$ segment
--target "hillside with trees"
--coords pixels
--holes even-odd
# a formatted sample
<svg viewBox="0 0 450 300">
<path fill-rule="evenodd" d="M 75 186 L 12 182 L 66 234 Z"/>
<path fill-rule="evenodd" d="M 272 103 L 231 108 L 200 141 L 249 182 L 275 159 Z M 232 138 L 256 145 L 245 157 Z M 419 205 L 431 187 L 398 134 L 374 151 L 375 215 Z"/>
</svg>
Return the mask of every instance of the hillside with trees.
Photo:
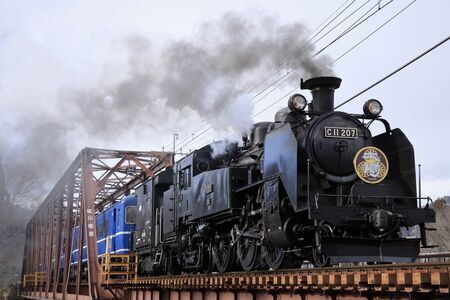
<svg viewBox="0 0 450 300">
<path fill-rule="evenodd" d="M 436 231 L 428 231 L 428 241 L 430 245 L 435 245 L 439 246 L 435 248 L 423 249 L 423 252 L 446 252 L 450 251 L 450 207 L 443 198 L 439 198 L 434 201 L 433 206 L 436 212 L 436 224 L 427 224 L 427 227 L 436 228 Z"/>
</svg>

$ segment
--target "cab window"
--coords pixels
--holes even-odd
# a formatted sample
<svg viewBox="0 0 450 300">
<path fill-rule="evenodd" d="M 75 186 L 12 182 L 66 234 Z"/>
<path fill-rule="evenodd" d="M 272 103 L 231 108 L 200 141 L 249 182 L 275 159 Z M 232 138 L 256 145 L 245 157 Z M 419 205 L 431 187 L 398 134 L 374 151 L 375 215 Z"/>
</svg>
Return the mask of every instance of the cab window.
<svg viewBox="0 0 450 300">
<path fill-rule="evenodd" d="M 130 206 L 126 207 L 125 223 L 128 224 L 134 224 L 136 223 L 137 207 L 138 206 Z"/>
<path fill-rule="evenodd" d="M 190 187 L 191 185 L 191 170 L 190 166 L 178 172 L 178 180 L 179 188 L 181 189 L 185 189 Z"/>
</svg>

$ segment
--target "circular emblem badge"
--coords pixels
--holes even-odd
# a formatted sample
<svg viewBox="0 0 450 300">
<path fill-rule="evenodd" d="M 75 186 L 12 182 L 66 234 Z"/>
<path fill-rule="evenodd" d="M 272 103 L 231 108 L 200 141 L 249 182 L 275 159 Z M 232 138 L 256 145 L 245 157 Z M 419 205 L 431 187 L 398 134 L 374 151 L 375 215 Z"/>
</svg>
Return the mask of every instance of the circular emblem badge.
<svg viewBox="0 0 450 300">
<path fill-rule="evenodd" d="M 375 184 L 381 182 L 387 175 L 389 168 L 389 164 L 386 155 L 379 149 L 370 145 L 359 150 L 356 154 L 353 161 L 355 171 L 358 177 L 365 182 L 371 184 Z"/>
</svg>

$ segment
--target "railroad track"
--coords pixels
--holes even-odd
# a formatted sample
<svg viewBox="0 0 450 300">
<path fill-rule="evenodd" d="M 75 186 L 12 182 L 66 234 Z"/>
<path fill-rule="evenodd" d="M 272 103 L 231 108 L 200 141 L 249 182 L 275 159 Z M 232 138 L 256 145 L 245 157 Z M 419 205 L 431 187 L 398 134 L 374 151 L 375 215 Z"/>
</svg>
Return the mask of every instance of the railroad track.
<svg viewBox="0 0 450 300">
<path fill-rule="evenodd" d="M 304 291 L 319 290 L 325 291 L 334 290 L 342 290 L 364 292 L 364 291 L 420 293 L 430 292 L 442 294 L 449 294 L 450 261 L 440 263 L 422 263 L 361 266 L 347 266 L 307 269 L 288 269 L 273 271 L 240 272 L 203 274 L 189 274 L 173 276 L 159 276 L 122 281 L 118 280 L 108 283 L 108 288 L 138 289 L 185 290 L 222 290 L 287 291 L 292 293 Z"/>
</svg>

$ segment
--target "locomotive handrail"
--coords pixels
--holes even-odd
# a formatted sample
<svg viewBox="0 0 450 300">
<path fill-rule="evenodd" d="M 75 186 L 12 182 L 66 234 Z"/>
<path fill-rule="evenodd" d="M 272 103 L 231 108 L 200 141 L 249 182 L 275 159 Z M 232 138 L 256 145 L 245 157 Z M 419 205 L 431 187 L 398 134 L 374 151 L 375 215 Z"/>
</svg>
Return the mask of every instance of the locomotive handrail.
<svg viewBox="0 0 450 300">
<path fill-rule="evenodd" d="M 423 197 L 403 196 L 394 196 L 390 195 L 386 196 L 378 196 L 358 195 L 354 195 L 346 194 L 348 195 L 342 194 L 335 194 L 321 193 L 317 193 L 318 196 L 322 196 L 339 197 L 343 197 L 341 196 L 348 197 L 353 197 L 357 196 L 359 198 L 383 198 L 390 199 L 388 198 L 405 199 L 410 199 L 423 200 L 427 200 L 427 205 L 429 202 L 433 202 L 433 200 L 429 197 Z"/>
<path fill-rule="evenodd" d="M 450 258 L 450 251 L 447 251 L 443 252 L 436 252 L 424 253 L 420 253 L 418 256 L 418 258 Z"/>
<path fill-rule="evenodd" d="M 280 173 L 264 178 L 255 182 L 251 184 L 247 185 L 244 186 L 234 190 L 235 193 L 238 193 L 250 188 L 259 186 L 260 184 L 277 178 L 281 177 L 281 174 Z"/>
<path fill-rule="evenodd" d="M 379 117 L 381 116 L 377 116 L 373 117 L 359 114 L 351 114 L 351 116 L 359 119 L 376 121 L 380 121 L 384 125 L 386 132 L 391 132 L 391 127 L 389 123 L 386 119 Z"/>
<path fill-rule="evenodd" d="M 360 119 L 376 121 L 378 121 L 382 122 L 385 127 L 386 132 L 390 132 L 391 131 L 391 127 L 388 121 L 380 116 L 373 116 L 375 117 L 365 115 L 363 114 L 348 114 L 351 116 Z M 313 112 L 315 111 L 308 112 L 304 111 L 299 113 L 303 114 L 301 115 L 312 116 L 320 116 L 324 114 L 321 112 Z M 302 123 L 302 124 L 293 125 L 296 126 L 298 126 L 297 127 L 306 123 Z M 277 123 L 282 123 L 280 122 L 274 122 Z"/>
<path fill-rule="evenodd" d="M 307 162 L 307 204 L 310 205 L 310 160 L 308 157 Z"/>
</svg>

